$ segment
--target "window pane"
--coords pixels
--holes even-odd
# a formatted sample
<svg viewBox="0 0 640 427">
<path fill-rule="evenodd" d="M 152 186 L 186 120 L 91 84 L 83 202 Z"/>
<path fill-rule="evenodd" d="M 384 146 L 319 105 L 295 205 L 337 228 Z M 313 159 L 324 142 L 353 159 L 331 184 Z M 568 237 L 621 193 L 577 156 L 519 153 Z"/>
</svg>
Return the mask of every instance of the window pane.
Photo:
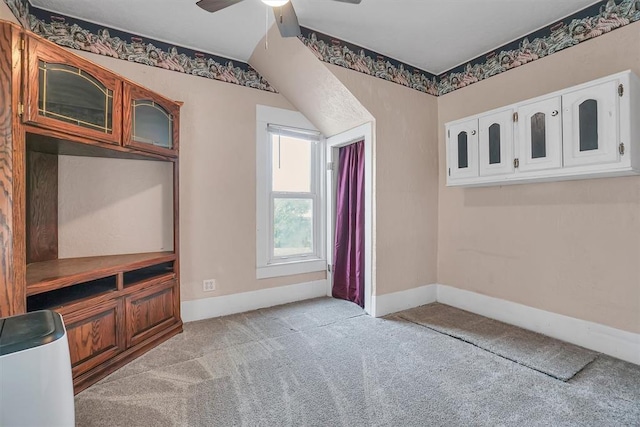
<svg viewBox="0 0 640 427">
<path fill-rule="evenodd" d="M 531 117 L 531 155 L 533 159 L 546 157 L 546 118 L 544 113 L 538 112 Z"/>
<path fill-rule="evenodd" d="M 272 187 L 273 191 L 282 192 L 311 192 L 311 158 L 312 142 L 303 139 L 281 136 L 272 133 Z"/>
<path fill-rule="evenodd" d="M 313 253 L 313 199 L 274 198 L 274 225 L 273 229 L 274 253 L 275 257 L 291 256 L 307 254 Z"/>
<path fill-rule="evenodd" d="M 501 164 L 501 154 L 500 147 L 501 143 L 500 136 L 500 125 L 494 122 L 489 128 L 489 164 Z"/>
<path fill-rule="evenodd" d="M 597 100 L 589 99 L 580 104 L 579 109 L 580 146 L 580 151 L 598 150 L 598 131 Z"/>
<path fill-rule="evenodd" d="M 462 132 L 458 134 L 458 168 L 460 169 L 468 167 L 468 141 L 467 132 Z"/>
</svg>

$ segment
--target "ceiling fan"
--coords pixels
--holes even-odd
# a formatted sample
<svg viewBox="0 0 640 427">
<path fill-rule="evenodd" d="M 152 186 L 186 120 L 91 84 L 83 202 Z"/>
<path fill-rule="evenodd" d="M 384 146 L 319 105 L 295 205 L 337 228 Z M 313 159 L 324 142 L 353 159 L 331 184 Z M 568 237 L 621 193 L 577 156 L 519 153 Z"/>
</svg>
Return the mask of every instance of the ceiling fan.
<svg viewBox="0 0 640 427">
<path fill-rule="evenodd" d="M 260 0 L 265 4 L 273 8 L 279 30 L 282 37 L 296 37 L 301 35 L 298 19 L 292 4 L 289 0 Z M 241 2 L 242 0 L 199 0 L 196 4 L 203 9 L 212 13 Z M 332 0 L 345 3 L 359 4 L 362 0 Z"/>
</svg>

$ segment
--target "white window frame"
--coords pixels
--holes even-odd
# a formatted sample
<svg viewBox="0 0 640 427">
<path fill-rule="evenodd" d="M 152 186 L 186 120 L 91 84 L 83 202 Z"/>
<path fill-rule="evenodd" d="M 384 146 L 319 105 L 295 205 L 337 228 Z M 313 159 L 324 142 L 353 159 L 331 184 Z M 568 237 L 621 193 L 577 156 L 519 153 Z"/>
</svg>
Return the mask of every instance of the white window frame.
<svg viewBox="0 0 640 427">
<path fill-rule="evenodd" d="M 257 125 L 256 132 L 257 153 L 256 164 L 256 192 L 257 196 L 256 215 L 256 277 L 260 279 L 300 274 L 321 271 L 326 271 L 326 217 L 324 164 L 325 166 L 324 139 L 316 128 L 299 112 L 259 105 L 256 110 Z M 314 232 L 314 253 L 288 257 L 273 257 L 273 201 L 275 197 L 295 198 L 300 195 L 304 198 L 308 198 L 308 193 L 280 193 L 272 191 L 272 150 L 271 133 L 276 130 L 281 131 L 283 135 L 289 132 L 302 136 L 306 134 L 318 138 L 318 142 L 312 145 L 312 186 L 314 209 Z"/>
</svg>

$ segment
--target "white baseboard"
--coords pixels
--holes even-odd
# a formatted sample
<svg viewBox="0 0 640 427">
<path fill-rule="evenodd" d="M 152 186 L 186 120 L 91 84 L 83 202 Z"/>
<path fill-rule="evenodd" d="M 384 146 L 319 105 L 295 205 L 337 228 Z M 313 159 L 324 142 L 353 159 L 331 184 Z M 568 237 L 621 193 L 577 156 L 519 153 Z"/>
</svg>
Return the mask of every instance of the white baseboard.
<svg viewBox="0 0 640 427">
<path fill-rule="evenodd" d="M 640 334 L 634 333 L 587 321 L 468 291 L 441 284 L 432 284 L 404 291 L 372 297 L 372 309 L 370 315 L 374 317 L 380 317 L 400 311 L 431 303 L 438 302 L 517 326 L 640 365 Z M 182 320 L 187 322 L 222 316 L 319 297 L 327 296 L 327 280 L 311 282 L 218 297 L 181 302 Z"/>
<path fill-rule="evenodd" d="M 182 302 L 181 307 L 181 317 L 184 322 L 189 322 L 244 312 L 313 298 L 327 296 L 327 284 L 325 279 L 311 282 L 266 289 L 256 291 Z"/>
<path fill-rule="evenodd" d="M 372 310 L 369 314 L 374 317 L 381 317 L 393 313 L 412 308 L 431 303 L 436 302 L 437 290 L 437 285 L 426 285 L 420 287 L 398 292 L 376 296 L 372 296 Z"/>
<path fill-rule="evenodd" d="M 607 326 L 547 311 L 449 286 L 437 284 L 437 301 L 441 303 L 517 326 L 618 358 L 636 364 L 640 364 L 640 334 L 624 331 Z"/>
</svg>

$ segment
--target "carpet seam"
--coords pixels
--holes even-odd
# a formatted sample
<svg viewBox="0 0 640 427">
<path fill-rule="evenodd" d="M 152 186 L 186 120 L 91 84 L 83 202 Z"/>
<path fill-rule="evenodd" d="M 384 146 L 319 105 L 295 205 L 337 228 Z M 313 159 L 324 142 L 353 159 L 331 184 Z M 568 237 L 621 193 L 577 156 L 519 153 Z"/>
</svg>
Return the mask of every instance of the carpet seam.
<svg viewBox="0 0 640 427">
<path fill-rule="evenodd" d="M 566 383 L 577 375 L 577 373 L 581 371 L 596 359 L 599 358 L 597 354 L 594 359 L 589 362 L 582 368 L 573 375 L 565 380 L 535 368 L 522 363 L 518 361 L 505 356 L 500 354 L 478 345 L 461 337 L 456 336 L 430 327 L 416 322 L 410 319 L 406 318 L 399 314 L 398 317 L 411 323 L 433 331 L 442 335 L 450 337 L 465 343 L 469 344 L 486 352 L 497 356 L 503 359 L 508 360 L 516 364 L 527 368 L 534 371 L 542 374 L 559 381 Z"/>
</svg>

